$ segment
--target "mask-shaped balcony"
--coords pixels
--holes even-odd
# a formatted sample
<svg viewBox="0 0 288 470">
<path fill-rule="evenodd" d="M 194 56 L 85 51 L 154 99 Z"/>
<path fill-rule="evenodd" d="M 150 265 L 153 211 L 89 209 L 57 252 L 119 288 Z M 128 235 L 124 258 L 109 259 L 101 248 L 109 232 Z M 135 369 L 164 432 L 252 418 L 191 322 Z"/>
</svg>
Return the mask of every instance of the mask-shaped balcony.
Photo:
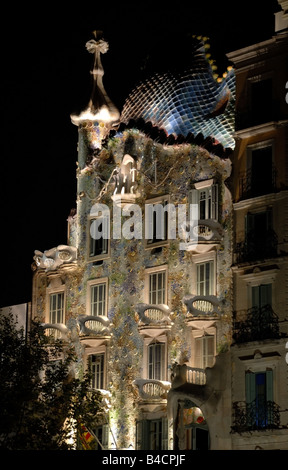
<svg viewBox="0 0 288 470">
<path fill-rule="evenodd" d="M 105 316 L 91 316 L 80 315 L 77 319 L 78 323 L 80 327 L 80 338 L 84 336 L 87 337 L 110 337 L 111 334 L 110 329 L 110 323 L 109 319 Z"/>
<path fill-rule="evenodd" d="M 168 392 L 171 387 L 171 383 L 167 381 L 156 380 L 150 379 L 136 379 L 132 384 L 138 388 L 139 396 L 141 400 L 149 401 L 160 400 L 167 400 Z"/>
<path fill-rule="evenodd" d="M 188 233 L 189 234 L 188 239 L 182 245 L 182 249 L 183 249 L 197 253 L 204 253 L 211 250 L 214 244 L 219 244 L 223 239 L 223 229 L 219 222 L 211 219 L 201 219 L 196 222 L 198 223 L 188 224 L 185 225 L 185 231 L 180 234 L 185 241 Z"/>
<path fill-rule="evenodd" d="M 136 318 L 139 326 L 164 326 L 171 325 L 171 320 L 170 316 L 171 312 L 169 306 L 162 304 L 156 304 L 158 305 L 140 303 L 135 306 L 136 314 Z"/>
<path fill-rule="evenodd" d="M 49 341 L 53 342 L 57 340 L 61 340 L 66 341 L 68 340 L 68 329 L 64 324 L 60 323 L 43 323 L 41 326 L 44 331 L 45 335 L 49 338 Z"/>
<path fill-rule="evenodd" d="M 197 317 L 206 316 L 210 317 L 212 316 L 216 316 L 220 315 L 220 302 L 216 296 L 212 295 L 202 296 L 198 295 L 194 295 L 186 295 L 183 297 L 183 301 L 187 308 L 187 316 Z"/>
</svg>

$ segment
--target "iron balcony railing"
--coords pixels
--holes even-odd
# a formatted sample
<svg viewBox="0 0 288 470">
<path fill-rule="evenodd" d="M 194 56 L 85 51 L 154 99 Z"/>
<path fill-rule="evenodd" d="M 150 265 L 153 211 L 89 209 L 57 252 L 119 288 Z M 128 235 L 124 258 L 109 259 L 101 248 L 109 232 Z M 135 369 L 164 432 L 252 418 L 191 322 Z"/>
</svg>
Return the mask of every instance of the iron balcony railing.
<svg viewBox="0 0 288 470">
<path fill-rule="evenodd" d="M 235 251 L 236 263 L 241 263 L 248 262 L 265 259 L 266 258 L 272 258 L 277 256 L 278 239 L 277 235 L 273 229 L 268 230 L 264 231 L 261 237 L 255 235 L 255 233 L 251 231 L 252 232 L 247 233 L 244 241 L 236 244 Z"/>
<path fill-rule="evenodd" d="M 275 339 L 280 338 L 279 325 L 279 321 L 278 317 L 274 312 L 270 304 L 268 304 L 262 307 L 253 307 L 245 311 L 235 312 L 234 311 L 233 338 L 236 343 L 241 343 L 253 341 L 259 341 L 267 339 Z"/>
<path fill-rule="evenodd" d="M 280 427 L 280 407 L 272 401 L 266 401 L 264 402 L 256 399 L 250 403 L 242 402 L 233 402 L 233 419 L 232 432 L 242 433 L 241 432 L 271 429 L 275 429 Z"/>
<path fill-rule="evenodd" d="M 277 171 L 275 166 L 271 164 L 271 169 L 263 173 L 259 173 L 255 174 L 251 169 L 240 173 L 239 182 L 239 195 L 240 199 L 244 199 L 256 197 L 275 192 L 276 190 L 276 183 Z"/>
</svg>

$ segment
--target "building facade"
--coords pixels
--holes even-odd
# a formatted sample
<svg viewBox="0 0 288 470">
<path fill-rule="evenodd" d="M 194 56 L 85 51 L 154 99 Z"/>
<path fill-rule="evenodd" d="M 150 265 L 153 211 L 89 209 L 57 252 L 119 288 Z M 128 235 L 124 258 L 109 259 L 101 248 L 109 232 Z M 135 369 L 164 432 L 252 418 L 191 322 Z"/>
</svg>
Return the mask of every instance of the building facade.
<svg viewBox="0 0 288 470">
<path fill-rule="evenodd" d="M 232 187 L 234 215 L 233 292 L 233 342 L 231 348 L 232 372 L 232 397 L 233 423 L 232 446 L 236 449 L 272 449 L 287 448 L 287 364 L 284 359 L 287 342 L 287 221 L 287 166 L 288 108 L 285 93 L 288 74 L 288 17 L 283 4 L 283 10 L 275 15 L 275 35 L 270 39 L 227 55 L 234 65 L 236 80 L 236 145 L 232 162 L 233 168 Z"/>
<path fill-rule="evenodd" d="M 183 72 L 158 75 L 139 85 L 127 99 L 120 115 L 103 88 L 101 56 L 109 47 L 98 35 L 85 46 L 93 55 L 93 89 L 88 107 L 80 115 L 71 117 L 78 130 L 77 207 L 68 218 L 68 243 L 43 252 L 34 251 L 32 316 L 41 320 L 47 333 L 74 344 L 78 360 L 74 370 L 78 376 L 89 367 L 92 375 L 91 387 L 102 392 L 107 409 L 107 419 L 93 429 L 101 447 L 107 449 L 159 450 L 164 449 L 185 450 L 202 449 L 287 448 L 287 412 L 288 388 L 285 346 L 287 340 L 286 263 L 284 214 L 287 200 L 285 176 L 285 153 L 287 149 L 287 128 L 285 100 L 271 122 L 253 122 L 234 128 L 236 78 L 236 109 L 245 117 L 246 109 L 241 90 L 246 86 L 248 65 L 254 61 L 272 67 L 276 58 L 283 60 L 287 35 L 282 32 L 264 46 L 271 62 L 259 58 L 259 45 L 253 46 L 258 52 L 236 51 L 229 56 L 234 65 L 222 78 L 215 77 L 205 53 L 205 43 L 195 39 L 193 67 Z M 270 161 L 281 170 L 276 180 L 265 177 L 264 192 L 255 175 L 259 154 L 265 164 Z M 249 84 L 268 74 L 259 68 L 256 80 L 253 64 Z M 286 72 L 283 67 L 277 79 L 282 86 Z M 278 243 L 274 246 L 272 232 L 278 234 Z M 244 220 L 254 236 L 245 232 Z"/>
</svg>

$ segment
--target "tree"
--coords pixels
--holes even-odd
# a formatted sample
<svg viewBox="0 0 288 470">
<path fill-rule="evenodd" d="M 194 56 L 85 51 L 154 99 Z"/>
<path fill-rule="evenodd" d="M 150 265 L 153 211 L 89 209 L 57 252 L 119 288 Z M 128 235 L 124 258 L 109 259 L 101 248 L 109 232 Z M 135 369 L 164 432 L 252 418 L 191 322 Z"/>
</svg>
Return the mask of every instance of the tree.
<svg viewBox="0 0 288 470">
<path fill-rule="evenodd" d="M 11 317 L 2 315 L 0 319 L 0 448 L 12 450 L 67 450 L 76 445 L 71 438 L 75 434 L 79 422 L 83 423 L 89 428 L 103 417 L 104 410 L 102 406 L 100 392 L 90 392 L 90 374 L 85 374 L 80 378 L 76 378 L 72 368 L 75 363 L 75 354 L 72 347 L 58 340 L 51 343 L 38 322 L 33 322 L 26 338 L 23 329 L 17 328 L 17 323 Z"/>
</svg>

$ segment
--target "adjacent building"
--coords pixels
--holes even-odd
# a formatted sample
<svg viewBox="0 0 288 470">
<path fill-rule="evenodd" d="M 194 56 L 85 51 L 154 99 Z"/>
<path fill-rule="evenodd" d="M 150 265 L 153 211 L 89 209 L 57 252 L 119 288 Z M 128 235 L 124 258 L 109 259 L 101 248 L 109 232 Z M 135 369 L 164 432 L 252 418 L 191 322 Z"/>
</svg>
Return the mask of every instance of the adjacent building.
<svg viewBox="0 0 288 470">
<path fill-rule="evenodd" d="M 191 69 L 158 74 L 143 82 L 128 97 L 120 114 L 103 88 L 101 56 L 108 48 L 106 41 L 96 33 L 86 46 L 93 55 L 93 90 L 86 110 L 70 119 L 78 126 L 77 207 L 69 214 L 67 243 L 43 252 L 34 251 L 32 316 L 41 320 L 49 335 L 74 343 L 77 354 L 76 375 L 89 368 L 92 374 L 91 388 L 101 390 L 107 409 L 107 418 L 93 429 L 102 449 L 160 450 L 287 448 L 288 427 L 288 372 L 285 360 L 285 347 L 287 340 L 287 203 L 287 104 L 285 100 L 285 84 L 287 80 L 287 34 L 283 10 L 275 22 L 281 30 L 271 40 L 227 55 L 234 65 L 221 77 L 215 76 L 206 54 L 206 43 L 196 38 Z M 260 97 L 264 89 L 266 98 L 270 89 L 274 107 L 264 107 Z"/>
<path fill-rule="evenodd" d="M 233 292 L 233 342 L 231 347 L 232 373 L 231 381 L 233 420 L 232 425 L 232 446 L 236 449 L 252 449 L 257 448 L 270 449 L 287 448 L 287 364 L 284 360 L 288 329 L 287 298 L 287 209 L 288 109 L 285 93 L 288 75 L 288 17 L 284 2 L 278 2 L 283 4 L 283 10 L 275 15 L 275 35 L 271 39 L 228 54 L 228 58 L 233 62 L 236 79 L 236 128 L 235 137 L 236 145 L 232 161 L 233 169 L 231 183 L 234 213 Z"/>
</svg>

